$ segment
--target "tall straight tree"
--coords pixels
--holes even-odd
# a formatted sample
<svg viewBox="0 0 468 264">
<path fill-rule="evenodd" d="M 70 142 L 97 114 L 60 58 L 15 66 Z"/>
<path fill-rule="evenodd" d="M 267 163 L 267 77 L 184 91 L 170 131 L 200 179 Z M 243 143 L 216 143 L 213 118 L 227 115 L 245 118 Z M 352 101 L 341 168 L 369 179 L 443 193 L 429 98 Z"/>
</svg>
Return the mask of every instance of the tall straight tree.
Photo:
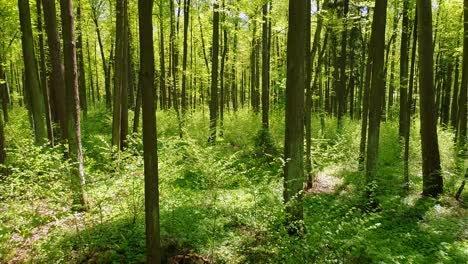
<svg viewBox="0 0 468 264">
<path fill-rule="evenodd" d="M 78 71 L 79 88 L 80 102 L 80 107 L 85 117 L 87 116 L 87 100 L 86 85 L 85 66 L 84 55 L 83 42 L 82 15 L 81 0 L 78 0 L 77 13 L 76 11 L 77 17 L 77 44 L 76 42 L 77 47 Z"/>
<path fill-rule="evenodd" d="M 92 6 L 92 19 L 94 23 L 99 45 L 102 62 L 103 69 L 105 77 L 105 89 L 106 107 L 109 109 L 113 108 L 112 107 L 111 92 L 110 75 L 109 66 L 105 56 L 105 52 L 102 39 L 101 32 L 99 25 L 100 10 L 102 2 L 103 1 L 92 1 L 93 5 Z M 111 52 L 112 54 L 112 50 L 111 48 Z"/>
<path fill-rule="evenodd" d="M 306 38 L 306 9 L 307 5 L 306 1 L 289 1 L 289 22 L 287 46 L 287 72 L 286 93 L 285 136 L 284 159 L 286 163 L 284 167 L 284 200 L 288 214 L 288 222 L 290 223 L 303 219 L 303 210 L 301 200 L 301 191 L 303 187 L 304 177 L 304 163 L 303 159 L 304 149 L 304 94 L 305 72 Z"/>
<path fill-rule="evenodd" d="M 189 16 L 190 4 L 191 6 L 190 0 L 184 0 L 184 27 L 183 48 L 183 60 L 182 64 L 183 68 L 182 85 L 181 97 L 182 109 L 182 113 L 185 114 L 187 110 L 187 48 L 188 32 L 189 20 Z"/>
<path fill-rule="evenodd" d="M 44 41 L 43 31 L 42 14 L 42 10 L 40 0 L 36 0 L 37 16 L 37 29 L 39 32 L 39 42 L 40 64 L 39 62 L 40 68 L 40 80 L 44 101 L 46 120 L 47 133 L 51 146 L 54 146 L 54 140 L 52 120 L 52 116 L 49 97 L 49 89 L 46 74 L 46 65 L 45 60 Z M 8 90 L 5 90 L 4 96 L 3 104 L 7 104 L 8 94 Z M 4 107 L 5 122 L 8 122 L 8 117 L 6 109 Z"/>
<path fill-rule="evenodd" d="M 38 70 L 36 64 L 33 43 L 33 39 L 29 1 L 27 0 L 18 0 L 19 13 L 22 36 L 22 48 L 24 64 L 24 71 L 27 90 L 29 97 L 31 109 L 30 109 L 33 120 L 36 144 L 43 144 L 47 136 L 45 125 L 45 111 L 44 104 L 39 82 Z"/>
<path fill-rule="evenodd" d="M 387 0 L 376 0 L 372 27 L 372 34 L 373 34 L 371 46 L 372 54 L 372 71 L 371 86 L 369 96 L 369 122 L 367 148 L 366 173 L 366 181 L 368 185 L 373 181 L 377 165 L 377 161 L 379 145 L 380 124 L 382 111 L 382 100 L 381 99 L 384 95 L 384 61 L 385 39 L 385 33 L 387 9 Z"/>
<path fill-rule="evenodd" d="M 60 0 L 63 38 L 65 75 L 65 83 L 66 91 L 65 95 L 68 130 L 68 135 L 69 157 L 76 164 L 72 169 L 71 182 L 72 186 L 74 203 L 83 206 L 82 209 L 86 208 L 86 196 L 84 191 L 85 179 L 81 140 L 80 115 L 79 89 L 78 84 L 78 74 L 76 53 L 75 40 L 74 17 L 72 0 Z"/>
<path fill-rule="evenodd" d="M 443 179 L 441 173 L 440 156 L 439 151 L 437 129 L 437 117 L 435 103 L 434 81 L 433 74 L 432 18 L 432 8 L 431 1 L 425 0 L 417 0 L 418 34 L 419 75 L 420 91 L 420 104 L 421 142 L 423 170 L 423 195 L 432 196 L 436 196 L 443 192 Z"/>
<path fill-rule="evenodd" d="M 143 136 L 144 158 L 145 188 L 145 219 L 146 231 L 147 263 L 161 264 L 160 228 L 159 213 L 158 167 L 157 146 L 156 119 L 155 109 L 154 64 L 153 36 L 152 17 L 152 12 L 153 0 L 138 0 L 139 20 L 140 52 L 140 84 L 142 92 L 143 116 Z"/>
<path fill-rule="evenodd" d="M 128 28 L 127 7 L 128 3 L 127 0 L 120 1 L 117 1 L 116 8 L 117 12 L 116 27 L 117 36 L 116 37 L 115 63 L 114 86 L 113 122 L 112 133 L 112 145 L 120 149 L 125 147 L 126 138 L 128 130 L 128 102 L 127 98 L 128 86 L 128 45 Z"/>
<path fill-rule="evenodd" d="M 459 101 L 458 106 L 459 112 L 458 119 L 459 117 L 458 125 L 458 129 L 459 145 L 462 146 L 467 142 L 467 116 L 468 84 L 468 0 L 464 0 L 464 23 L 463 54 L 463 64 L 462 81 L 462 85 L 460 90 Z"/>
<path fill-rule="evenodd" d="M 408 78 L 408 64 L 409 56 L 408 51 L 410 30 L 409 25 L 408 8 L 409 10 L 409 0 L 403 0 L 403 9 L 402 16 L 403 14 L 402 25 L 402 30 L 400 50 L 400 101 L 399 130 L 399 134 L 400 138 L 403 138 L 405 134 L 407 117 L 406 118 L 408 106 L 407 108 Z"/>
<path fill-rule="evenodd" d="M 262 123 L 263 129 L 268 130 L 269 126 L 269 112 L 270 82 L 270 52 L 269 29 L 269 4 L 265 4 L 262 11 L 263 15 L 262 36 Z"/>
<path fill-rule="evenodd" d="M 62 50 L 61 50 L 59 34 L 57 23 L 55 0 L 42 0 L 46 28 L 49 56 L 51 68 L 50 78 L 51 82 L 50 85 L 53 96 L 55 111 L 57 114 L 61 130 L 61 136 L 64 141 L 68 136 L 67 119 L 65 103 L 65 87 L 64 66 L 62 60 Z"/>
<path fill-rule="evenodd" d="M 164 19 L 163 12 L 163 0 L 160 0 L 159 5 L 159 19 L 160 43 L 159 47 L 160 53 L 160 87 L 160 108 L 163 109 L 167 109 L 167 99 L 166 82 L 165 73 L 166 75 L 165 64 L 165 58 L 164 37 L 164 22 L 163 24 Z"/>
<path fill-rule="evenodd" d="M 211 81 L 211 87 L 210 112 L 210 133 L 209 142 L 213 144 L 216 142 L 217 127 L 218 105 L 218 65 L 219 43 L 219 4 L 217 0 L 214 1 L 213 8 L 213 32 L 212 41 L 213 45 L 212 50 L 212 58 Z"/>
</svg>

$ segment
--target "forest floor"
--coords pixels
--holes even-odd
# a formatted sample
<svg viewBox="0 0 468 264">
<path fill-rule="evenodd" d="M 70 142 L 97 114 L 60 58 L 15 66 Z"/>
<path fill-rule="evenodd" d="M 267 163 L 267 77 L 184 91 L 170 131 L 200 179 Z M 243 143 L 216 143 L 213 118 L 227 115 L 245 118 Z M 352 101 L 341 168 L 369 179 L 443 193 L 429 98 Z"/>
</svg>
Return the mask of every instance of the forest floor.
<svg viewBox="0 0 468 264">
<path fill-rule="evenodd" d="M 457 158 L 450 131 L 439 131 L 441 154 L 445 184 L 445 194 L 437 200 L 421 197 L 421 164 L 418 122 L 414 123 L 411 137 L 410 192 L 403 191 L 401 148 L 397 139 L 398 127 L 396 122 L 389 121 L 382 124 L 379 167 L 375 188 L 377 209 L 370 209 L 368 200 L 364 198 L 364 178 L 357 165 L 360 125 L 358 121 L 346 120 L 341 133 L 337 133 L 335 120 L 327 118 L 325 130 L 321 131 L 316 116 L 313 125 L 313 168 L 315 183 L 304 195 L 304 231 L 298 236 L 289 236 L 284 224 L 285 217 L 282 204 L 282 149 L 284 130 L 284 118 L 280 111 L 273 111 L 271 119 L 271 141 L 274 147 L 266 149 L 259 140 L 260 118 L 246 111 L 227 115 L 224 123 L 223 134 L 216 146 L 208 146 L 208 111 L 193 113 L 187 120 L 183 139 L 179 138 L 175 114 L 158 112 L 158 145 L 160 188 L 161 231 L 164 262 L 178 255 L 185 255 L 215 263 L 468 263 L 468 203 L 468 191 L 463 192 L 462 201 L 456 201 L 453 196 L 461 181 L 463 161 Z M 127 151 L 116 153 L 110 145 L 111 117 L 102 108 L 93 109 L 83 121 L 83 143 L 85 159 L 89 208 L 86 212 L 77 212 L 71 207 L 68 183 L 68 164 L 62 161 L 62 145 L 54 148 L 34 146 L 26 113 L 16 107 L 11 113 L 11 120 L 6 127 L 6 133 L 11 175 L 0 179 L 0 263 L 142 263 L 145 259 L 143 171 L 141 134 L 129 136 Z"/>
</svg>

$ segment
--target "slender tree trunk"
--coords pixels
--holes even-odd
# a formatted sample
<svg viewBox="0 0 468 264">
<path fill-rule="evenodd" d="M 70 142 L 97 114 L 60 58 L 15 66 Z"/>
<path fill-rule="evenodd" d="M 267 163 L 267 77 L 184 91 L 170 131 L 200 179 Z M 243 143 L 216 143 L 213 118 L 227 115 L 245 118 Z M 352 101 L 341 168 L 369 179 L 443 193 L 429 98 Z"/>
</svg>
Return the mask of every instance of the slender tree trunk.
<svg viewBox="0 0 468 264">
<path fill-rule="evenodd" d="M 80 107 L 83 112 L 84 117 L 88 116 L 87 115 L 87 102 L 86 85 L 85 66 L 83 46 L 82 20 L 81 5 L 81 0 L 78 0 L 77 15 L 77 32 L 78 30 L 76 48 L 77 51 L 78 67 L 79 93 L 80 97 Z"/>
<path fill-rule="evenodd" d="M 139 81 L 137 88 L 137 94 L 135 110 L 134 118 L 133 123 L 133 133 L 138 133 L 138 131 L 140 120 L 140 115 L 142 104 L 142 89 L 141 84 Z M 141 76 L 139 76 L 139 79 L 141 79 Z"/>
<path fill-rule="evenodd" d="M 419 72 L 420 90 L 420 102 L 421 142 L 423 166 L 423 195 L 432 196 L 436 196 L 443 192 L 443 182 L 441 170 L 437 131 L 437 121 L 434 103 L 433 60 L 432 33 L 432 7 L 430 1 L 421 0 L 417 0 L 418 24 L 418 36 L 419 42 L 418 49 L 420 73 Z"/>
<path fill-rule="evenodd" d="M 112 106 L 112 99 L 111 90 L 110 86 L 111 86 L 110 72 L 108 69 L 108 65 L 106 62 L 105 53 L 101 35 L 98 19 L 100 15 L 99 13 L 98 15 L 98 7 L 94 6 L 93 5 L 92 10 L 93 20 L 95 27 L 96 32 L 101 55 L 103 70 L 105 77 L 105 91 L 106 105 L 107 109 L 111 110 Z M 112 50 L 111 48 L 111 52 L 112 54 Z"/>
<path fill-rule="evenodd" d="M 270 107 L 269 103 L 270 91 L 270 48 L 268 36 L 269 29 L 268 28 L 269 20 L 268 15 L 269 8 L 269 4 L 265 4 L 262 11 L 263 15 L 262 36 L 262 125 L 263 129 L 267 131 L 269 128 L 269 113 Z"/>
<path fill-rule="evenodd" d="M 369 115 L 370 91 L 372 76 L 374 46 L 373 44 L 376 32 L 372 31 L 369 43 L 366 70 L 366 75 L 365 82 L 363 86 L 364 91 L 363 92 L 362 112 L 361 123 L 360 149 L 359 160 L 359 164 L 360 170 L 364 168 L 366 154 L 367 138 L 368 127 Z"/>
<path fill-rule="evenodd" d="M 127 0 L 122 1 L 117 1 L 116 11 L 117 9 L 116 30 L 117 32 L 115 58 L 114 93 L 113 122 L 112 145 L 117 147 L 117 149 L 125 148 L 126 137 L 128 132 L 128 102 L 127 97 L 128 93 L 128 38 L 127 6 Z"/>
<path fill-rule="evenodd" d="M 306 93 L 304 117 L 305 133 L 306 148 L 305 149 L 306 158 L 305 165 L 307 180 L 307 187 L 310 188 L 312 187 L 312 176 L 311 145 L 312 140 L 311 129 L 312 129 L 311 122 L 312 100 L 312 89 L 311 85 L 312 73 L 312 65 L 314 61 L 311 50 L 311 0 L 306 0 L 306 7 L 305 42 L 305 57 L 306 55 L 305 64 L 305 82 L 304 84 Z M 316 42 L 316 37 L 320 37 L 320 32 L 321 28 L 318 21 L 317 27 L 314 38 L 314 46 L 319 45 Z"/>
<path fill-rule="evenodd" d="M 459 111 L 458 119 L 459 117 L 458 126 L 458 141 L 460 146 L 463 146 L 467 141 L 467 104 L 468 98 L 467 100 L 468 92 L 468 0 L 464 0 L 464 28 L 463 51 L 463 63 L 462 82 L 460 90 L 459 101 L 458 105 Z"/>
<path fill-rule="evenodd" d="M 405 188 L 409 190 L 409 151 L 410 145 L 409 147 L 410 139 L 411 121 L 411 117 L 413 101 L 413 89 L 414 83 L 415 63 L 416 59 L 417 37 L 418 37 L 417 30 L 417 12 L 415 12 L 416 16 L 414 22 L 412 51 L 411 54 L 411 63 L 409 84 L 407 101 L 405 104 L 407 108 L 405 111 L 406 119 L 404 126 L 403 124 L 404 130 L 405 145 L 404 154 L 404 174 Z"/>
<path fill-rule="evenodd" d="M 458 108 L 459 88 L 459 72 L 460 74 L 459 65 L 459 57 L 457 56 L 455 60 L 455 72 L 454 76 L 453 93 L 451 105 L 450 116 L 450 126 L 456 130 L 457 126 L 458 114 Z"/>
<path fill-rule="evenodd" d="M 47 136 L 44 117 L 45 117 L 45 112 L 43 98 L 40 87 L 37 66 L 35 60 L 33 41 L 29 1 L 27 0 L 18 0 L 19 13 L 22 36 L 22 47 L 26 81 L 27 88 L 30 95 L 31 113 L 33 118 L 35 137 L 36 144 L 41 145 L 44 143 Z"/>
<path fill-rule="evenodd" d="M 200 13 L 199 12 L 198 18 L 200 31 L 202 46 L 203 53 L 206 69 L 208 74 L 210 72 L 208 60 L 206 53 L 205 43 L 204 38 L 203 31 L 203 27 L 201 21 Z"/>
<path fill-rule="evenodd" d="M 399 131 L 399 135 L 401 139 L 406 133 L 407 116 L 409 113 L 407 112 L 408 108 L 407 106 L 408 98 L 407 100 L 408 86 L 408 55 L 409 37 L 410 33 L 408 13 L 409 5 L 409 0 L 404 0 L 403 5 L 402 33 L 401 37 L 400 56 L 400 100 Z"/>
<path fill-rule="evenodd" d="M 85 192 L 84 191 L 85 179 L 81 140 L 80 115 L 79 88 L 78 85 L 78 73 L 76 57 L 75 36 L 73 8 L 72 0 L 60 0 L 61 12 L 64 52 L 65 77 L 66 91 L 66 106 L 68 126 L 69 133 L 68 134 L 69 156 L 75 164 L 72 169 L 71 182 L 72 186 L 74 203 L 83 207 L 80 209 L 86 209 L 87 205 Z"/>
<path fill-rule="evenodd" d="M 225 67 L 227 59 L 228 45 L 228 41 L 227 32 L 225 28 L 223 31 L 223 49 L 221 57 L 220 76 L 220 86 L 219 107 L 220 119 L 219 130 L 219 134 L 222 138 L 223 135 L 224 123 L 224 119 L 225 101 L 226 103 L 225 96 Z M 223 21 L 225 21 L 225 15 L 223 15 Z M 223 9 L 224 7 L 224 1 L 223 3 Z"/>
<path fill-rule="evenodd" d="M 4 124 L 3 119 L 1 114 L 0 116 L 0 163 L 1 165 L 5 165 L 7 160 L 6 143 L 4 129 Z M 3 69 L 3 62 L 0 57 L 0 81 L 2 81 L 6 81 L 3 84 L 0 82 L 0 90 L 4 91 L 4 90 L 8 89 L 5 87 L 7 86 L 6 79 L 3 79 L 4 74 Z M 3 168 L 0 170 L 0 174 L 4 176 L 8 174 L 7 168 Z M 5 111 L 5 109 L 2 110 Z"/>
<path fill-rule="evenodd" d="M 51 146 L 54 146 L 54 137 L 52 119 L 52 114 L 51 112 L 49 90 L 46 73 L 45 55 L 44 48 L 43 32 L 42 15 L 42 10 L 40 0 L 36 0 L 37 16 L 37 28 L 39 32 L 39 41 L 40 63 L 40 80 L 44 101 L 46 120 L 47 133 Z M 8 89 L 5 89 L 4 100 L 3 100 L 5 105 L 8 101 L 9 97 L 8 94 Z M 8 111 L 6 111 L 6 107 L 4 107 L 5 122 L 8 122 Z M 9 88 L 6 85 L 5 88 Z"/>
<path fill-rule="evenodd" d="M 166 80 L 165 77 L 166 72 L 165 67 L 165 57 L 164 38 L 163 7 L 163 0 L 160 0 L 159 5 L 159 12 L 160 16 L 159 19 L 160 43 L 159 47 L 160 55 L 160 108 L 163 109 L 168 109 L 167 102 Z"/>
<path fill-rule="evenodd" d="M 306 18 L 307 6 L 306 1 L 289 1 L 289 22 L 287 48 L 287 72 L 286 95 L 286 109 L 285 122 L 286 128 L 285 135 L 284 160 L 287 161 L 284 167 L 284 201 L 288 215 L 288 224 L 292 224 L 296 221 L 303 219 L 302 196 L 300 193 L 303 188 L 304 176 L 304 163 L 303 159 L 304 149 L 304 94 L 305 72 L 306 38 L 306 33 L 304 29 L 307 23 Z"/>
<path fill-rule="evenodd" d="M 342 123 L 342 118 L 346 111 L 346 84 L 347 76 L 346 78 L 347 50 L 347 39 L 348 31 L 347 26 L 348 20 L 349 0 L 343 0 L 343 26 L 344 28 L 342 32 L 341 41 L 341 45 L 340 68 L 340 73 L 339 86 L 337 90 L 338 94 L 337 93 L 338 114 L 337 112 L 338 122 L 338 129 L 341 129 Z"/>
<path fill-rule="evenodd" d="M 371 44 L 372 56 L 372 72 L 369 108 L 369 122 L 367 148 L 366 171 L 366 182 L 368 185 L 373 183 L 376 172 L 378 156 L 379 142 L 380 125 L 382 109 L 382 98 L 384 94 L 384 63 L 385 37 L 387 0 L 376 0 L 372 28 L 372 33 L 373 35 Z"/>
<path fill-rule="evenodd" d="M 441 123 L 444 127 L 448 129 L 450 116 L 449 117 L 451 92 L 453 69 L 453 65 L 452 58 L 448 58 L 447 70 L 446 77 L 443 87 L 443 91 L 441 106 Z"/>
<path fill-rule="evenodd" d="M 90 51 L 88 40 L 86 40 L 87 57 L 88 65 L 88 72 L 89 80 L 90 92 L 91 100 L 94 106 L 95 106 L 95 87 L 93 79 L 92 64 L 93 64 L 91 60 Z"/>
<path fill-rule="evenodd" d="M 217 0 L 215 0 L 213 8 L 213 34 L 212 41 L 213 45 L 212 52 L 212 59 L 211 82 L 211 89 L 210 112 L 210 136 L 208 141 L 213 145 L 216 141 L 217 128 L 217 123 L 218 95 L 217 97 L 218 91 L 218 63 L 219 41 L 219 4 Z"/>
<path fill-rule="evenodd" d="M 190 4 L 190 0 L 184 0 L 184 29 L 183 50 L 183 63 L 182 68 L 183 66 L 182 87 L 181 97 L 182 105 L 182 113 L 184 116 L 187 110 L 187 53 L 188 47 L 187 43 L 188 37 L 189 16 Z"/>
<path fill-rule="evenodd" d="M 160 226 L 159 213 L 159 195 L 158 172 L 157 139 L 155 106 L 154 67 L 153 34 L 152 19 L 152 10 L 153 0 L 138 0 L 139 15 L 140 55 L 140 77 L 139 86 L 141 87 L 143 102 L 143 136 L 144 158 L 145 188 L 145 218 L 147 263 L 161 264 Z"/>
<path fill-rule="evenodd" d="M 50 89 L 52 91 L 55 110 L 57 114 L 61 130 L 61 136 L 64 140 L 68 138 L 68 134 L 67 119 L 65 101 L 65 91 L 64 66 L 62 60 L 62 54 L 57 23 L 55 1 L 51 0 L 42 0 L 42 4 L 43 6 L 49 53 L 49 57 L 51 68 L 50 78 L 51 82 Z"/>
</svg>

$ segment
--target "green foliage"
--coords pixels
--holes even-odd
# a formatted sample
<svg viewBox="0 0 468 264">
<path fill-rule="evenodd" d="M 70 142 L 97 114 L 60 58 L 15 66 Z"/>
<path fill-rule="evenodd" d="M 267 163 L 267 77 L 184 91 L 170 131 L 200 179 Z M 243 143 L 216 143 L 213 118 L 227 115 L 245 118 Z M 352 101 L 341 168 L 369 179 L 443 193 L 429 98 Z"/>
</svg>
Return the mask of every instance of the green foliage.
<svg viewBox="0 0 468 264">
<path fill-rule="evenodd" d="M 325 130 L 321 131 L 318 117 L 313 117 L 312 157 L 317 186 L 330 185 L 323 189 L 317 187 L 304 195 L 304 232 L 299 236 L 290 236 L 285 225 L 282 197 L 283 190 L 281 152 L 284 116 L 276 111 L 272 113 L 271 127 L 267 142 L 276 148 L 276 153 L 264 153 L 260 118 L 243 110 L 225 117 L 223 138 L 214 146 L 208 146 L 207 113 L 197 112 L 187 116 L 184 138 L 179 138 L 176 114 L 169 112 L 158 112 L 160 201 L 162 243 L 165 260 L 175 255 L 191 253 L 207 257 L 217 263 L 462 263 L 468 259 L 466 239 L 467 213 L 465 208 L 447 195 L 438 200 L 420 198 L 420 150 L 417 123 L 413 129 L 411 151 L 411 189 L 407 195 L 402 190 L 402 166 L 397 123 L 392 121 L 382 124 L 379 170 L 374 187 L 378 209 L 369 209 L 365 194 L 363 175 L 356 171 L 360 123 L 344 118 L 342 131 L 337 133 L 336 120 L 326 118 Z M 63 162 L 62 145 L 55 148 L 34 146 L 26 114 L 22 111 L 12 111 L 12 120 L 6 128 L 8 145 L 10 175 L 0 181 L 1 198 L 0 251 L 2 260 L 72 263 L 142 263 L 145 255 L 143 168 L 141 134 L 129 135 L 127 151 L 117 152 L 109 144 L 110 117 L 102 107 L 90 111 L 88 118 L 84 120 L 83 129 L 89 210 L 85 213 L 71 212 L 67 173 L 69 164 Z M 457 171 L 456 152 L 450 131 L 440 131 L 441 153 L 445 171 Z M 453 178 L 459 183 L 460 175 L 444 172 L 446 182 Z M 333 186 L 323 179 L 331 179 L 337 183 Z"/>
</svg>

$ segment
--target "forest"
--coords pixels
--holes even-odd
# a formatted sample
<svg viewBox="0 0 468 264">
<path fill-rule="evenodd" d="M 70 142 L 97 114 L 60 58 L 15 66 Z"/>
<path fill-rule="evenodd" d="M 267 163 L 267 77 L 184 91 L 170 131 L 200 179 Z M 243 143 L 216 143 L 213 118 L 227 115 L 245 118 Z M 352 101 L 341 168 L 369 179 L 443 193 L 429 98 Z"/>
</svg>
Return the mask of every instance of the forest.
<svg viewBox="0 0 468 264">
<path fill-rule="evenodd" d="M 468 263 L 468 139 L 467 135 L 468 73 L 468 0 L 0 0 L 0 263 L 308 263 Z"/>
</svg>

